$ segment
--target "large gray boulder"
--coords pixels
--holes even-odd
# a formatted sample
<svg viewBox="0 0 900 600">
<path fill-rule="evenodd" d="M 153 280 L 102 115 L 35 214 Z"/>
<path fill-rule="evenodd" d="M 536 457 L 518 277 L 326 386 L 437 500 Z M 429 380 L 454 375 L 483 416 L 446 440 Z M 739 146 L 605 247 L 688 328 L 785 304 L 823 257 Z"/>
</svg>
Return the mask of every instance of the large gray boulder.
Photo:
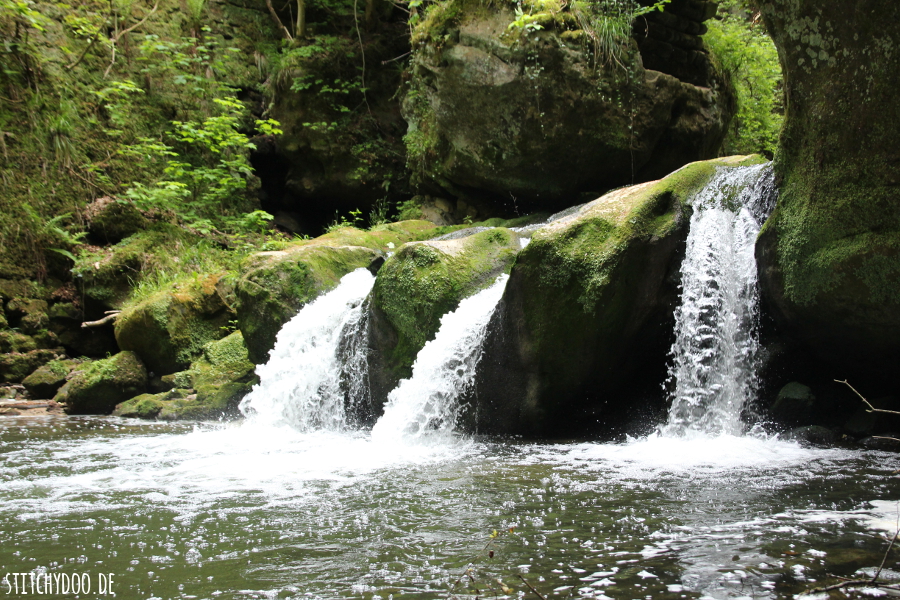
<svg viewBox="0 0 900 600">
<path fill-rule="evenodd" d="M 713 68 L 708 69 L 703 81 L 687 82 L 661 71 L 644 69 L 634 40 L 622 54 L 623 65 L 603 64 L 592 56 L 585 32 L 566 24 L 565 13 L 542 20 L 542 31 L 512 36 L 509 26 L 516 18 L 509 9 L 494 7 L 478 11 L 459 9 L 452 1 L 444 2 L 444 13 L 463 15 L 454 19 L 425 18 L 413 33 L 414 50 L 409 88 L 402 109 L 410 127 L 406 144 L 416 175 L 456 196 L 489 192 L 513 209 L 528 206 L 554 207 L 570 201 L 577 192 L 599 190 L 660 177 L 689 162 L 716 156 L 733 111 L 732 92 Z"/>
</svg>

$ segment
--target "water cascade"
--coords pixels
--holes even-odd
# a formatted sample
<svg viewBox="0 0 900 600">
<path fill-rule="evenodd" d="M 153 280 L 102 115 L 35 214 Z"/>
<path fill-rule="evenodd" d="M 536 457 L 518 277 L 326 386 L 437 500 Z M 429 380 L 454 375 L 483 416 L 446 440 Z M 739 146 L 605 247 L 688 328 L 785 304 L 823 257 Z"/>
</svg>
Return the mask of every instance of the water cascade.
<svg viewBox="0 0 900 600">
<path fill-rule="evenodd" d="M 675 341 L 672 347 L 668 381 L 674 385 L 668 422 L 661 431 L 666 436 L 717 435 L 721 434 L 740 435 L 743 431 L 740 411 L 755 397 L 757 389 L 756 364 L 759 345 L 758 338 L 759 299 L 754 244 L 761 225 L 771 209 L 773 183 L 771 166 L 765 165 L 720 170 L 694 200 L 686 253 L 681 269 L 681 303 L 676 312 Z"/>
<path fill-rule="evenodd" d="M 374 441 L 388 441 L 399 437 L 417 438 L 434 431 L 450 432 L 455 427 L 459 408 L 458 400 L 473 384 L 477 365 L 482 355 L 482 345 L 490 318 L 505 289 L 508 275 L 501 275 L 491 286 L 462 301 L 456 310 L 443 316 L 436 337 L 427 343 L 418 354 L 414 364 L 412 378 L 404 380 L 390 393 L 384 414 L 373 428 L 372 435 Z"/>
<path fill-rule="evenodd" d="M 280 331 L 268 362 L 256 368 L 261 381 L 242 402 L 241 411 L 255 424 L 278 425 L 287 424 L 301 431 L 318 429 L 341 430 L 347 426 L 345 402 L 348 397 L 353 401 L 359 401 L 363 393 L 365 372 L 361 367 L 364 362 L 365 345 L 358 342 L 359 332 L 365 325 L 364 301 L 374 285 L 374 276 L 365 269 L 358 269 L 343 277 L 338 287 L 303 307 Z"/>
</svg>

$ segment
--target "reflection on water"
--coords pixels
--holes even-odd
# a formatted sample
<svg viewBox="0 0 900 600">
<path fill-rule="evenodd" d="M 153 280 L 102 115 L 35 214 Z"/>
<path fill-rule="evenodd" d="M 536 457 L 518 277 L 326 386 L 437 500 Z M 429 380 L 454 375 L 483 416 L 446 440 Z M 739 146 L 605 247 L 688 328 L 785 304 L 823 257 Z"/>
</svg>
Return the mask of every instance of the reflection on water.
<svg viewBox="0 0 900 600">
<path fill-rule="evenodd" d="M 110 418 L 64 418 L 28 421 L 10 418 L 0 428 L 0 529 L 6 534 L 0 555 L 1 572 L 114 572 L 118 598 L 360 598 L 443 597 L 473 560 L 479 595 L 534 596 L 517 576 L 522 575 L 543 595 L 554 598 L 691 598 L 788 597 L 811 586 L 827 572 L 845 575 L 880 562 L 885 546 L 871 527 L 889 528 L 897 519 L 896 454 L 804 448 L 792 443 L 750 438 L 646 439 L 619 445 L 583 443 L 537 445 L 507 441 L 425 438 L 414 444 L 373 442 L 368 433 L 299 433 L 289 428 L 138 423 Z M 476 595 L 469 579 L 463 578 L 455 593 Z M 487 539 L 493 529 L 502 533 L 493 543 Z M 513 591 L 505 595 L 496 578 Z"/>
</svg>

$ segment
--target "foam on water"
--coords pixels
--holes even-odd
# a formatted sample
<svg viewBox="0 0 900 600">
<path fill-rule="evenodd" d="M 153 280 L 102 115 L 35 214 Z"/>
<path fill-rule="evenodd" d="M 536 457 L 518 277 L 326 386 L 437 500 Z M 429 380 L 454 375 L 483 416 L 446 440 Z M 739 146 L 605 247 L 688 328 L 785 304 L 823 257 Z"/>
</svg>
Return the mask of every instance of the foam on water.
<svg viewBox="0 0 900 600">
<path fill-rule="evenodd" d="M 736 473 L 752 470 L 778 471 L 800 465 L 808 465 L 814 461 L 837 461 L 854 456 L 851 452 L 838 449 L 821 449 L 804 447 L 795 442 L 775 438 L 723 435 L 716 436 L 672 437 L 654 434 L 645 438 L 633 440 L 623 444 L 607 444 L 589 443 L 548 447 L 547 452 L 534 455 L 534 459 L 595 471 L 615 471 L 622 477 L 634 479 L 654 479 L 664 474 L 695 477 L 713 477 L 727 473 Z"/>
<path fill-rule="evenodd" d="M 330 488 L 353 484 L 383 469 L 406 469 L 465 456 L 471 444 L 463 440 L 416 448 L 415 453 L 402 443 L 373 443 L 366 433 L 322 431 L 301 432 L 291 428 L 251 422 L 198 428 L 188 433 L 145 435 L 95 436 L 72 440 L 46 442 L 38 448 L 30 447 L 6 452 L 4 467 L 0 469 L 7 491 L 18 497 L 15 508 L 23 519 L 34 513 L 63 513 L 85 509 L 82 498 L 101 495 L 113 506 L 121 501 L 123 507 L 132 503 L 135 497 L 148 499 L 176 510 L 196 511 L 230 498 L 254 499 L 265 503 L 294 502 L 318 490 L 324 481 Z M 67 466 L 63 469 L 49 467 L 38 477 L 20 476 L 20 472 L 33 468 L 35 464 Z M 0 510 L 14 508 L 0 503 Z"/>
</svg>

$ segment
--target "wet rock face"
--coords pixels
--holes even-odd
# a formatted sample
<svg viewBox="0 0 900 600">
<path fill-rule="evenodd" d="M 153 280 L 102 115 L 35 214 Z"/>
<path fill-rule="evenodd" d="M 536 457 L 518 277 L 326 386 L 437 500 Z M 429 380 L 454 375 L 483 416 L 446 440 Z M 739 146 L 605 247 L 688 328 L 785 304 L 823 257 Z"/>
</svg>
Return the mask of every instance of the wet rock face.
<svg viewBox="0 0 900 600">
<path fill-rule="evenodd" d="M 492 319 L 479 372 L 470 427 L 481 433 L 521 434 L 534 436 L 571 435 L 578 431 L 613 431 L 642 419 L 651 421 L 663 407 L 659 384 L 663 381 L 674 320 L 672 313 L 678 300 L 678 273 L 688 231 L 690 198 L 709 181 L 718 166 L 738 166 L 742 157 L 695 163 L 664 179 L 617 190 L 579 208 L 576 212 L 536 231 L 513 265 L 506 291 Z"/>
<path fill-rule="evenodd" d="M 863 0 L 853 2 L 766 0 L 760 3 L 761 12 L 778 50 L 785 74 L 786 120 L 775 165 L 780 191 L 778 206 L 761 233 L 756 249 L 763 297 L 778 323 L 830 367 L 834 377 L 870 384 L 869 394 L 888 393 L 897 386 L 891 376 L 900 358 L 900 219 L 898 154 L 896 140 L 900 138 L 900 106 L 895 97 L 900 83 L 900 36 L 885 24 L 900 20 L 900 4 Z"/>
<path fill-rule="evenodd" d="M 420 177 L 458 196 L 487 192 L 520 208 L 567 206 L 578 192 L 603 189 L 662 176 L 691 161 L 715 156 L 732 114 L 731 95 L 712 70 L 705 67 L 691 74 L 692 84 L 660 71 L 645 69 L 634 45 L 629 49 L 624 67 L 596 67 L 572 30 L 559 33 L 549 28 L 512 40 L 507 27 L 516 17 L 503 9 L 486 14 L 476 13 L 446 35 L 417 47 L 412 63 L 411 82 L 402 109 L 410 127 L 406 147 Z"/>
</svg>

